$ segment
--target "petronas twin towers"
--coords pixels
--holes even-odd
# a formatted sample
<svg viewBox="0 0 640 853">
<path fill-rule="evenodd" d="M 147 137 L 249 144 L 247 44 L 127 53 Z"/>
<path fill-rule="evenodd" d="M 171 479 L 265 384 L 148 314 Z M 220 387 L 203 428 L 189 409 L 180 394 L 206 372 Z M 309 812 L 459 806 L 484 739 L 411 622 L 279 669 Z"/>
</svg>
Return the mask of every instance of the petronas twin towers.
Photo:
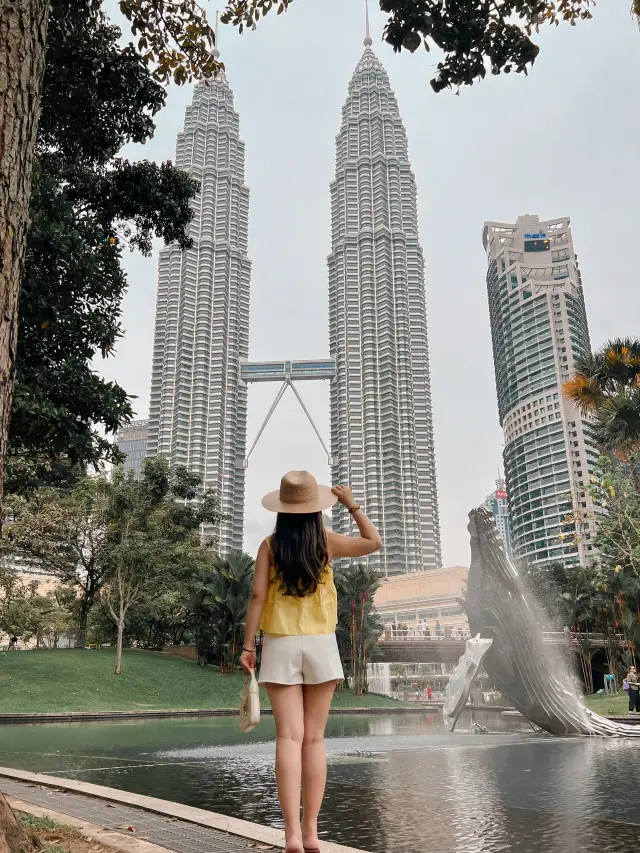
<svg viewBox="0 0 640 853">
<path fill-rule="evenodd" d="M 331 382 L 331 449 L 333 482 L 351 483 L 355 494 L 383 535 L 384 550 L 370 560 L 387 575 L 440 567 L 440 542 L 431 404 L 423 254 L 419 240 L 415 180 L 409 161 L 406 134 L 389 80 L 368 39 L 351 81 L 336 142 L 336 174 L 331 186 L 332 247 L 329 257 L 329 350 L 335 368 Z M 244 146 L 239 137 L 239 123 L 228 81 L 223 75 L 208 86 L 198 85 L 178 141 L 176 163 L 203 182 L 190 232 L 195 244 L 189 251 L 169 246 L 160 257 L 147 455 L 165 454 L 173 464 L 184 464 L 218 491 L 226 518 L 219 531 L 221 551 L 242 548 L 247 398 L 240 364 L 248 358 L 250 262 L 247 255 L 249 192 L 244 183 Z M 350 517 L 340 508 L 334 512 L 334 530 L 349 532 Z"/>
</svg>

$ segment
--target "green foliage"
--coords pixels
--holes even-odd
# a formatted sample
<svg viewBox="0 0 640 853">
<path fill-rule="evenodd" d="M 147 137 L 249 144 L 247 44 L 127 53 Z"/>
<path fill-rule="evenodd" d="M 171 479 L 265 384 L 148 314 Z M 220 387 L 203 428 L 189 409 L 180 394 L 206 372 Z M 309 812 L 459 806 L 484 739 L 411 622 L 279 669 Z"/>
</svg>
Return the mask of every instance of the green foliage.
<svg viewBox="0 0 640 853">
<path fill-rule="evenodd" d="M 190 603 L 195 582 L 188 573 L 182 576 L 169 576 L 160 590 L 152 590 L 152 594 L 142 593 L 129 614 L 124 634 L 124 646 L 135 645 L 140 648 L 153 649 L 161 651 L 165 645 L 177 646 L 184 642 L 191 642 L 195 634 L 195 625 Z M 98 641 L 103 642 L 111 636 L 110 631 L 113 627 L 112 619 L 108 624 L 96 613 L 96 619 L 91 622 Z"/>
<path fill-rule="evenodd" d="M 488 69 L 495 75 L 513 71 L 526 74 L 538 55 L 539 48 L 531 39 L 543 24 L 559 24 L 562 20 L 573 26 L 579 21 L 590 19 L 594 0 L 449 0 L 445 3 L 441 0 L 379 0 L 380 9 L 389 15 L 383 38 L 397 51 L 405 49 L 413 53 L 422 46 L 428 51 L 433 44 L 444 53 L 444 59 L 437 64 L 437 73 L 430 83 L 436 93 L 445 88 L 469 85 L 485 77 Z M 280 15 L 293 0 L 229 0 L 221 21 L 234 24 L 241 32 L 244 27 L 253 28 L 258 20 L 275 7 Z"/>
<path fill-rule="evenodd" d="M 555 599 L 555 605 L 551 608 L 556 628 L 567 625 L 577 632 L 586 685 L 592 687 L 591 660 L 593 652 L 587 635 L 594 632 L 603 635 L 610 674 L 621 675 L 634 661 L 638 663 L 640 646 L 640 492 L 636 489 L 633 473 L 638 469 L 638 459 L 633 455 L 625 462 L 606 456 L 600 459 L 599 468 L 591 479 L 589 490 L 596 511 L 598 563 L 585 567 L 540 566 L 528 568 L 526 580 L 548 610 L 548 601 Z M 628 652 L 621 647 L 621 635 L 629 642 Z"/>
<path fill-rule="evenodd" d="M 640 339 L 634 338 L 618 338 L 608 342 L 592 354 L 577 360 L 575 374 L 564 386 L 564 393 L 583 413 L 591 416 L 594 421 L 592 429 L 594 439 L 604 452 L 614 454 L 623 459 L 640 452 Z M 640 487 L 636 465 L 631 470 L 636 488 Z"/>
<path fill-rule="evenodd" d="M 197 183 L 169 163 L 132 162 L 114 157 L 125 142 L 144 142 L 154 134 L 153 115 L 164 105 L 166 94 L 132 46 L 120 45 L 121 31 L 106 20 L 99 1 L 52 0 L 41 116 L 31 200 L 31 220 L 20 302 L 20 319 L 6 491 L 22 493 L 41 484 L 72 485 L 88 466 L 99 467 L 103 461 L 120 462 L 120 454 L 111 437 L 132 415 L 131 401 L 123 387 L 103 379 L 91 368 L 95 356 L 109 357 L 123 333 L 119 318 L 127 281 L 121 265 L 125 246 L 149 255 L 154 235 L 184 248 L 192 244 L 185 231 L 193 215 L 189 204 L 197 191 Z"/>
<path fill-rule="evenodd" d="M 186 491 L 194 499 L 199 495 L 200 480 L 179 466 L 171 477 L 167 460 L 162 457 L 145 460 L 141 477 L 125 476 L 121 469 L 113 473 L 106 516 L 106 531 L 104 557 L 107 573 L 102 597 L 118 628 L 116 674 L 120 672 L 121 654 L 126 620 L 131 607 L 141 600 L 153 598 L 162 592 L 176 579 L 189 581 L 209 562 L 210 552 L 201 543 L 199 529 L 204 522 L 216 526 L 223 519 L 217 503 L 207 491 L 207 501 L 201 506 L 194 502 L 181 504 Z"/>
<path fill-rule="evenodd" d="M 0 631 L 10 636 L 16 635 L 24 642 L 29 642 L 35 638 L 37 647 L 53 647 L 57 642 L 60 634 L 71 629 L 74 618 L 73 610 L 74 592 L 67 587 L 61 587 L 55 591 L 42 595 L 38 593 L 37 583 L 30 583 L 18 580 L 14 574 L 14 582 L 11 586 L 2 588 L 3 595 L 0 601 Z"/>
<path fill-rule="evenodd" d="M 200 663 L 218 663 L 221 672 L 230 673 L 237 669 L 243 645 L 246 615 L 251 593 L 254 570 L 254 559 L 244 552 L 234 552 L 228 555 L 216 557 L 212 567 L 202 570 L 192 602 L 196 628 L 196 646 Z"/>
<path fill-rule="evenodd" d="M 153 117 L 165 104 L 166 92 L 163 86 L 151 79 L 146 65 L 131 45 L 121 45 L 121 30 L 109 21 L 104 14 L 102 0 L 84 0 L 80 3 L 69 0 L 51 0 L 51 11 L 48 28 L 47 53 L 37 145 L 41 151 L 53 151 L 69 162 L 107 162 L 128 142 L 144 143 L 154 135 Z"/>
<path fill-rule="evenodd" d="M 109 483 L 104 477 L 83 478 L 70 490 L 42 488 L 30 493 L 27 499 L 14 497 L 9 507 L 10 519 L 5 525 L 4 551 L 20 559 L 34 560 L 54 575 L 64 584 L 74 585 L 78 593 L 78 627 L 81 634 L 86 630 L 87 616 L 105 582 L 108 568 L 103 556 L 106 533 L 105 515 L 109 497 Z M 84 644 L 82 635 L 79 643 Z"/>
<path fill-rule="evenodd" d="M 216 496 L 211 491 L 201 489 L 199 479 L 179 466 L 172 474 L 165 458 L 145 460 L 143 475 L 139 480 L 116 469 L 110 481 L 101 477 L 81 479 L 73 488 L 65 490 L 41 488 L 25 499 L 14 498 L 11 521 L 7 522 L 5 551 L 22 559 L 35 560 L 64 583 L 73 585 L 79 593 L 78 603 L 79 641 L 83 646 L 89 612 L 100 598 L 117 625 L 121 644 L 128 613 L 134 604 L 143 604 L 157 618 L 167 618 L 167 611 L 187 619 L 186 605 L 193 580 L 211 560 L 216 540 L 200 541 L 201 524 L 218 525 L 222 518 Z M 184 494 L 191 497 L 184 503 Z"/>
<path fill-rule="evenodd" d="M 374 660 L 377 649 L 377 642 L 383 631 L 383 627 L 374 610 L 374 596 L 381 583 L 381 577 L 378 571 L 362 564 L 352 564 L 334 574 L 338 597 L 338 627 L 336 633 L 338 644 L 346 675 L 352 679 L 352 685 L 355 695 L 361 695 L 367 692 L 367 662 Z"/>
<path fill-rule="evenodd" d="M 573 621 L 567 621 L 567 614 L 562 597 L 568 583 L 568 569 L 561 563 L 546 564 L 527 566 L 523 573 L 523 578 L 527 587 L 532 594 L 535 604 L 539 606 L 538 621 L 550 630 L 556 630 L 566 624 L 573 625 Z"/>
<path fill-rule="evenodd" d="M 119 9 L 131 22 L 133 35 L 138 36 L 137 49 L 145 62 L 154 68 L 153 73 L 156 78 L 164 83 L 171 80 L 178 84 L 215 75 L 225 67 L 217 58 L 215 50 L 215 32 L 207 21 L 205 12 L 195 0 L 120 0 Z"/>
<path fill-rule="evenodd" d="M 599 511 L 597 518 L 598 533 L 596 543 L 604 570 L 609 571 L 617 569 L 640 579 L 640 491 L 636 488 L 634 474 L 638 467 L 640 460 L 634 455 L 625 463 L 603 456 L 599 462 L 599 469 L 592 478 L 590 490 L 594 504 Z"/>
<path fill-rule="evenodd" d="M 37 817 L 31 814 L 23 813 L 18 813 L 16 816 L 18 821 L 22 826 L 31 830 L 48 829 L 57 829 L 60 825 L 48 816 Z"/>
</svg>

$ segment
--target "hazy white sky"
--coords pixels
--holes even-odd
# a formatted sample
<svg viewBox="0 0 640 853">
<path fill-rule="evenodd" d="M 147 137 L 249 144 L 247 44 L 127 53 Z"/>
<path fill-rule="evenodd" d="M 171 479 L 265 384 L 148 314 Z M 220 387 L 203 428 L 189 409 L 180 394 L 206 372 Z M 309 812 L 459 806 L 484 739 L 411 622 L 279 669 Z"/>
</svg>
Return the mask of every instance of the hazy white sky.
<svg viewBox="0 0 640 853">
<path fill-rule="evenodd" d="M 396 54 L 380 40 L 385 20 L 373 0 L 371 18 L 374 48 L 389 73 L 407 130 L 411 160 L 418 184 L 420 229 L 427 263 L 427 291 L 436 451 L 444 565 L 469 563 L 466 513 L 491 490 L 501 460 L 502 440 L 497 415 L 481 234 L 484 219 L 512 221 L 521 213 L 538 213 L 542 219 L 570 214 L 582 272 L 592 341 L 596 345 L 611 336 L 640 333 L 640 288 L 634 260 L 640 233 L 639 107 L 640 33 L 624 2 L 598 4 L 591 23 L 549 29 L 540 36 L 541 55 L 529 76 L 490 77 L 472 88 L 435 95 L 428 84 L 438 57 L 434 53 Z M 362 0 L 297 0 L 284 16 L 269 15 L 254 31 L 240 36 L 229 27 L 221 28 L 220 44 L 246 144 L 246 181 L 251 190 L 249 252 L 253 262 L 250 357 L 254 359 L 327 357 L 327 255 L 330 249 L 329 183 L 334 171 L 334 141 L 349 80 L 363 49 L 364 19 Z M 247 473 L 245 547 L 253 552 L 274 521 L 260 506 L 260 495 L 276 487 L 284 470 L 306 467 L 326 482 L 329 468 L 316 436 L 289 391 L 259 442 Z M 157 261 L 133 254 L 125 259 L 130 282 L 122 319 L 127 332 L 114 357 L 95 366 L 138 398 L 133 405 L 139 417 L 148 415 Z M 126 148 L 125 156 L 161 160 L 173 158 L 191 88 L 172 88 L 150 144 Z M 328 445 L 328 385 L 308 382 L 300 390 Z M 278 388 L 270 383 L 249 388 L 249 433 L 251 443 Z"/>
</svg>

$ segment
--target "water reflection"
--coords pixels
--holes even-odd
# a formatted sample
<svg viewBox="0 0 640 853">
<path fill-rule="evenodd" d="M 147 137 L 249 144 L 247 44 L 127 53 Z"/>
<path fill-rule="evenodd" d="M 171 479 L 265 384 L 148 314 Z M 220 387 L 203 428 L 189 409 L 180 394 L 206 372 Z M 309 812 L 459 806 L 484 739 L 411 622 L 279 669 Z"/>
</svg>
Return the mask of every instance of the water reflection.
<svg viewBox="0 0 640 853">
<path fill-rule="evenodd" d="M 635 788 L 639 776 L 640 742 L 553 738 L 536 735 L 516 720 L 474 713 L 460 723 L 469 730 L 478 721 L 496 734 L 446 733 L 438 715 L 387 717 L 331 717 L 327 747 L 330 755 L 326 805 L 321 830 L 324 838 L 377 853 L 400 851 L 432 853 L 574 853 L 635 853 L 640 841 L 640 806 Z M 64 775 L 189 804 L 279 827 L 280 821 L 273 774 L 273 721 L 267 717 L 249 737 L 239 735 L 236 720 L 189 720 L 66 726 L 6 727 L 0 730 L 0 763 Z"/>
</svg>

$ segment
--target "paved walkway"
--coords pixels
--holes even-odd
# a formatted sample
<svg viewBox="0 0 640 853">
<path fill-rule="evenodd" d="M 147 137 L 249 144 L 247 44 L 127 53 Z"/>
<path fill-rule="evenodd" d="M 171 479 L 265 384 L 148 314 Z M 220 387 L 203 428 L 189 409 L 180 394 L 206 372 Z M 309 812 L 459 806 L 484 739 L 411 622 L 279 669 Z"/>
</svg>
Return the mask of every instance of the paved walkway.
<svg viewBox="0 0 640 853">
<path fill-rule="evenodd" d="M 284 833 L 274 828 L 170 801 L 72 779 L 51 776 L 13 768 L 0 767 L 0 791 L 18 800 L 98 826 L 110 832 L 119 832 L 130 841 L 135 838 L 147 844 L 159 846 L 178 853 L 240 853 L 249 849 L 282 851 L 284 844 Z M 320 842 L 321 853 L 363 853 L 363 851 L 329 842 Z M 137 828 L 135 833 L 128 830 L 129 825 Z M 140 850 L 133 853 L 146 853 Z"/>
<path fill-rule="evenodd" d="M 128 836 L 147 841 L 178 853 L 238 853 L 252 849 L 276 849 L 262 844 L 189 822 L 156 814 L 131 806 L 111 803 L 89 796 L 0 777 L 0 790 L 5 794 L 35 805 L 95 824 L 104 828 L 121 832 Z M 128 830 L 130 826 L 137 828 L 135 834 Z"/>
</svg>

